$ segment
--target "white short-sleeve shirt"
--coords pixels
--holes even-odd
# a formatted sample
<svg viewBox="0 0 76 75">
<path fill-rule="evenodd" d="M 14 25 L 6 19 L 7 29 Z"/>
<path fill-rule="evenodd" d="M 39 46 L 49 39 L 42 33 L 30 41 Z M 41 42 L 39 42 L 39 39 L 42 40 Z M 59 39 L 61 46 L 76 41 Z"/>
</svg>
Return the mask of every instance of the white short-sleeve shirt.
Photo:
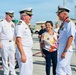
<svg viewBox="0 0 76 75">
<path fill-rule="evenodd" d="M 65 22 L 65 23 L 61 29 L 59 33 L 60 33 L 59 36 L 59 47 L 63 46 L 65 48 L 67 41 L 70 36 L 73 36 L 74 39 L 75 35 L 75 26 L 73 22 L 71 21 L 69 22 Z"/>
<path fill-rule="evenodd" d="M 31 34 L 31 32 L 28 26 L 25 22 L 21 20 L 20 22 L 22 22 L 20 24 L 16 25 L 15 32 L 16 37 L 21 37 L 22 41 L 21 39 L 22 42 L 22 45 L 26 47 L 32 47 L 33 46 L 33 42 Z"/>
<path fill-rule="evenodd" d="M 52 48 L 50 47 L 57 43 L 56 41 L 57 39 L 57 33 L 56 35 L 55 31 L 53 35 L 51 35 L 47 32 L 46 32 L 42 34 L 44 36 L 43 40 L 45 45 L 43 47 L 44 49 L 50 51 L 48 50 Z M 56 49 L 55 48 L 55 50 L 56 50 Z"/>
<path fill-rule="evenodd" d="M 13 40 L 14 34 L 14 29 L 15 25 L 12 21 L 10 22 L 6 22 L 8 21 L 4 20 L 0 22 L 0 40 Z"/>
</svg>

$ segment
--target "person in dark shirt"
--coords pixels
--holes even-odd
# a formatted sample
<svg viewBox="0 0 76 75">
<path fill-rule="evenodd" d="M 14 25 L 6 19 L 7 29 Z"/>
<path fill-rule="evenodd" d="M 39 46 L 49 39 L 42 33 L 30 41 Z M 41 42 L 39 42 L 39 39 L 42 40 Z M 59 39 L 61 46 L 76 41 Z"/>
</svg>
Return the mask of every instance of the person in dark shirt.
<svg viewBox="0 0 76 75">
<path fill-rule="evenodd" d="M 38 33 L 39 42 L 41 42 L 41 35 L 45 32 L 46 32 L 45 24 L 41 24 L 41 29 Z"/>
<path fill-rule="evenodd" d="M 33 31 L 31 25 L 29 25 L 29 29 L 30 27 L 31 34 L 33 34 Z"/>
</svg>

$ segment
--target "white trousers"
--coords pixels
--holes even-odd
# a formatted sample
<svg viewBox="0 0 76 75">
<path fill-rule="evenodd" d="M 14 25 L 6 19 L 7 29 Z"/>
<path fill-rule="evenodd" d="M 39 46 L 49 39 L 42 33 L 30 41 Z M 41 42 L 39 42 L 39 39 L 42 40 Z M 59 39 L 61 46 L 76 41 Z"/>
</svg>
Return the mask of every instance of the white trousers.
<svg viewBox="0 0 76 75">
<path fill-rule="evenodd" d="M 15 66 L 15 46 L 13 41 L 9 42 L 8 40 L 3 40 L 1 41 L 2 45 L 1 53 L 2 57 L 2 61 L 3 67 L 4 75 L 9 75 L 9 71 L 11 74 L 15 74 L 15 68 L 14 70 Z M 8 64 L 8 57 L 9 59 L 9 67 Z"/>
<path fill-rule="evenodd" d="M 71 59 L 73 51 L 72 53 L 72 51 L 68 51 L 66 54 L 66 56 L 63 60 L 61 57 L 62 52 L 59 53 L 58 58 L 57 66 L 56 71 L 56 75 L 72 75 L 70 64 Z"/>
<path fill-rule="evenodd" d="M 75 36 L 74 43 L 76 47 L 76 31 L 75 33 Z"/>
<path fill-rule="evenodd" d="M 19 71 L 20 71 L 19 75 L 33 75 L 33 64 L 32 51 L 30 47 L 23 47 L 26 57 L 26 59 L 27 59 L 25 63 L 22 63 L 21 60 L 21 56 L 18 50 L 17 49 L 16 56 L 18 61 L 19 67 Z"/>
</svg>

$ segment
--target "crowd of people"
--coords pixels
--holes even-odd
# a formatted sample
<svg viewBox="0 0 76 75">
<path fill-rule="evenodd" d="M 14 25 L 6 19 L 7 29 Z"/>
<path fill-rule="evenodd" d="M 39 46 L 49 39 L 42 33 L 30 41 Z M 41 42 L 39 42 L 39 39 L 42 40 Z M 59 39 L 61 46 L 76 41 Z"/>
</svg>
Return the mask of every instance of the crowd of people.
<svg viewBox="0 0 76 75">
<path fill-rule="evenodd" d="M 19 75 L 33 75 L 33 59 L 32 54 L 33 40 L 31 34 L 31 28 L 27 25 L 29 24 L 31 19 L 32 19 L 32 8 L 27 8 L 23 10 L 21 10 L 19 11 L 20 15 L 20 21 L 16 25 L 12 22 L 13 16 L 14 18 L 14 13 L 13 11 L 9 11 L 5 12 L 5 19 L 0 22 L 0 47 L 2 59 L 2 63 L 3 67 L 4 75 L 17 75 L 15 71 L 15 58 L 17 59 L 19 67 Z M 72 44 L 74 42 L 75 36 L 75 24 L 70 20 L 69 15 L 70 9 L 67 8 L 63 6 L 58 6 L 58 11 L 56 13 L 59 18 L 62 22 L 60 26 L 59 27 L 57 22 L 55 25 L 56 27 L 54 31 L 53 26 L 54 26 L 52 21 L 46 21 L 44 25 L 43 23 L 41 26 L 41 29 L 38 34 L 39 41 L 40 45 L 40 50 L 43 58 L 45 59 L 46 63 L 46 75 L 50 75 L 50 71 L 51 61 L 53 65 L 53 75 L 72 75 L 70 64 L 71 59 L 73 51 Z M 9 61 L 9 66 L 8 64 Z M 16 56 L 15 54 L 16 52 Z"/>
</svg>

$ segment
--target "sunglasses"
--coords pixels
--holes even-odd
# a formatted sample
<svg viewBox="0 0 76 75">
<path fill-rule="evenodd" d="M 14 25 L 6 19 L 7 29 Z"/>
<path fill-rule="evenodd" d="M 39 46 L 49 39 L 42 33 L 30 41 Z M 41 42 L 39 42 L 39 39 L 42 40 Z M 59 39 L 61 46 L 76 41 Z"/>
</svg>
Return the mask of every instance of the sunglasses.
<svg viewBox="0 0 76 75">
<path fill-rule="evenodd" d="M 30 14 L 26 14 L 31 17 L 33 15 Z"/>
</svg>

